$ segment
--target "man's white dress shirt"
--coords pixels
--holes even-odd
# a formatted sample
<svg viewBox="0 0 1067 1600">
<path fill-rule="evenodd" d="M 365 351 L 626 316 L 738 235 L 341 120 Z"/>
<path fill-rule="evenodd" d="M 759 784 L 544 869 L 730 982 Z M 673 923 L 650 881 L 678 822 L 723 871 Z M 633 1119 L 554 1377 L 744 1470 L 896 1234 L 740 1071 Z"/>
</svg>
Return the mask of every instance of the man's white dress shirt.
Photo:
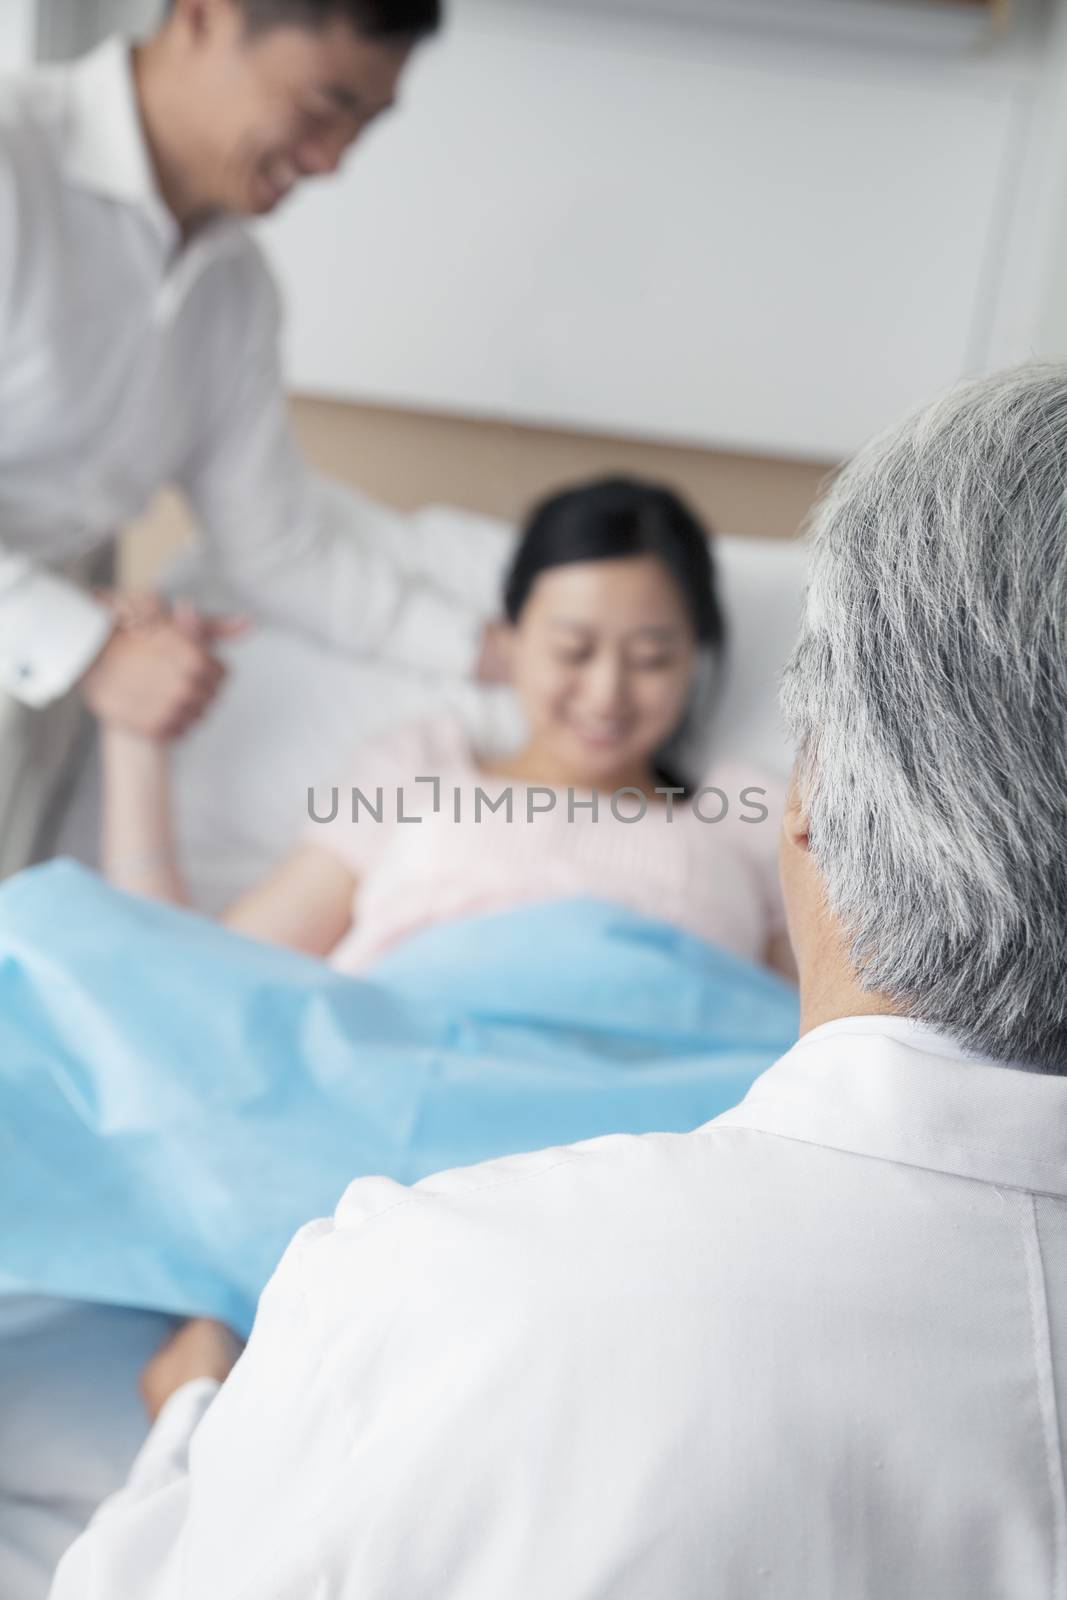
<svg viewBox="0 0 1067 1600">
<path fill-rule="evenodd" d="M 461 593 L 418 582 L 425 567 L 415 533 L 398 520 L 395 531 L 338 514 L 336 500 L 323 496 L 296 449 L 288 423 L 278 360 L 279 303 L 265 260 L 243 224 L 216 220 L 182 248 L 177 226 L 159 196 L 137 106 L 128 46 L 114 39 L 74 66 L 50 67 L 0 84 L 0 687 L 28 705 L 43 706 L 70 689 L 101 648 L 110 625 L 103 609 L 53 569 L 105 543 L 167 483 L 185 491 L 215 568 L 237 603 L 296 622 L 356 653 L 380 649 L 418 665 L 466 664 L 470 645 L 455 617 Z"/>
<path fill-rule="evenodd" d="M 611 1137 L 444 1174 L 408 1189 L 379 1177 L 354 1182 L 334 1215 L 299 1232 L 265 1294 L 248 1350 L 216 1398 L 200 1383 L 172 1396 L 126 1490 L 107 1504 L 61 1565 L 52 1600 L 657 1600 L 1042 1600 L 1067 1593 L 1067 1539 L 1060 1404 L 1067 1378 L 1067 1081 L 981 1061 L 904 1019 L 856 1018 L 816 1028 L 757 1082 L 742 1105 L 690 1135 Z"/>
</svg>

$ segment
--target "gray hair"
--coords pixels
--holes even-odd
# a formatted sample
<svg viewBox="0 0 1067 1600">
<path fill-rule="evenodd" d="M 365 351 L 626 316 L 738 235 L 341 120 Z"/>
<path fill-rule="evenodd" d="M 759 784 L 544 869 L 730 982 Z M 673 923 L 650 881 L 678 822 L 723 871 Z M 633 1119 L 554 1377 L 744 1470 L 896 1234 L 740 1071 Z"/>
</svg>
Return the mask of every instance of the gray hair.
<svg viewBox="0 0 1067 1600">
<path fill-rule="evenodd" d="M 816 511 L 811 530 L 812 564 L 801 636 L 782 683 L 782 707 L 798 745 L 797 786 L 808 815 L 811 847 L 832 911 L 845 929 L 861 985 L 985 1055 L 1048 1072 L 1067 1073 L 1067 365 L 1031 365 L 960 387 L 870 445 L 841 473 Z"/>
</svg>

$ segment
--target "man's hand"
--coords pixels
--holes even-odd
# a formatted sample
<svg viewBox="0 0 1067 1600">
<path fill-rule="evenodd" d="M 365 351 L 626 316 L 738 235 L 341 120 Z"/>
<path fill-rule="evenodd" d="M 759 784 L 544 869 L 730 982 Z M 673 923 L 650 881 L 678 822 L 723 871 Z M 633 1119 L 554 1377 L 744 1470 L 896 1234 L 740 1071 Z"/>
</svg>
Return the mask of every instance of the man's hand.
<svg viewBox="0 0 1067 1600">
<path fill-rule="evenodd" d="M 79 684 L 87 706 L 102 722 L 154 739 L 173 739 L 186 731 L 205 712 L 222 683 L 226 671 L 211 650 L 215 642 L 243 630 L 243 618 L 202 618 L 192 607 L 180 602 L 172 614 L 156 595 L 102 594 L 116 618 L 116 629 Z"/>
<path fill-rule="evenodd" d="M 225 672 L 219 660 L 169 619 L 144 628 L 117 628 L 81 680 L 80 687 L 87 706 L 103 723 L 114 724 L 149 737 L 165 740 L 179 736 L 202 715 L 220 687 Z"/>
<path fill-rule="evenodd" d="M 222 1383 L 229 1376 L 244 1347 L 235 1333 L 222 1323 L 206 1318 L 196 1318 L 183 1323 L 164 1343 L 143 1369 L 140 1382 L 141 1396 L 151 1421 L 155 1421 L 169 1397 L 185 1384 L 199 1378 L 210 1378 Z"/>
</svg>

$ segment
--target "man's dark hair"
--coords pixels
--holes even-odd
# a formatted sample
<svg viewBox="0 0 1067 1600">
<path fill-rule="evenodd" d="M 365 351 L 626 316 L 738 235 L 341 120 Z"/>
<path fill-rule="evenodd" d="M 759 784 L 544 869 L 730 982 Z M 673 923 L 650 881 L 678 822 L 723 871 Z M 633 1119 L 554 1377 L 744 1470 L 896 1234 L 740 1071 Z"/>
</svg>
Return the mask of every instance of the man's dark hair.
<svg viewBox="0 0 1067 1600">
<path fill-rule="evenodd" d="M 337 18 L 347 21 L 357 33 L 372 39 L 404 38 L 413 39 L 435 32 L 442 24 L 443 0 L 236 0 L 249 31 L 255 34 L 287 23 L 318 30 Z"/>
</svg>

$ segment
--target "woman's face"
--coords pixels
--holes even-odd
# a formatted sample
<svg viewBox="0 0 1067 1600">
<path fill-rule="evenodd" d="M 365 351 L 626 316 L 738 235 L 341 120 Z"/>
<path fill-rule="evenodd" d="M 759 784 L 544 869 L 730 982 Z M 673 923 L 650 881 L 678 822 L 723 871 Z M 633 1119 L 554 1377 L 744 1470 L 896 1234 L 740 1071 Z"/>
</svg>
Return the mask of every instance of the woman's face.
<svg viewBox="0 0 1067 1600">
<path fill-rule="evenodd" d="M 527 717 L 538 752 L 576 784 L 595 786 L 644 771 L 683 718 L 697 659 L 697 643 L 686 606 L 673 577 L 654 556 L 573 563 L 540 574 L 511 633 L 512 678 Z"/>
</svg>

